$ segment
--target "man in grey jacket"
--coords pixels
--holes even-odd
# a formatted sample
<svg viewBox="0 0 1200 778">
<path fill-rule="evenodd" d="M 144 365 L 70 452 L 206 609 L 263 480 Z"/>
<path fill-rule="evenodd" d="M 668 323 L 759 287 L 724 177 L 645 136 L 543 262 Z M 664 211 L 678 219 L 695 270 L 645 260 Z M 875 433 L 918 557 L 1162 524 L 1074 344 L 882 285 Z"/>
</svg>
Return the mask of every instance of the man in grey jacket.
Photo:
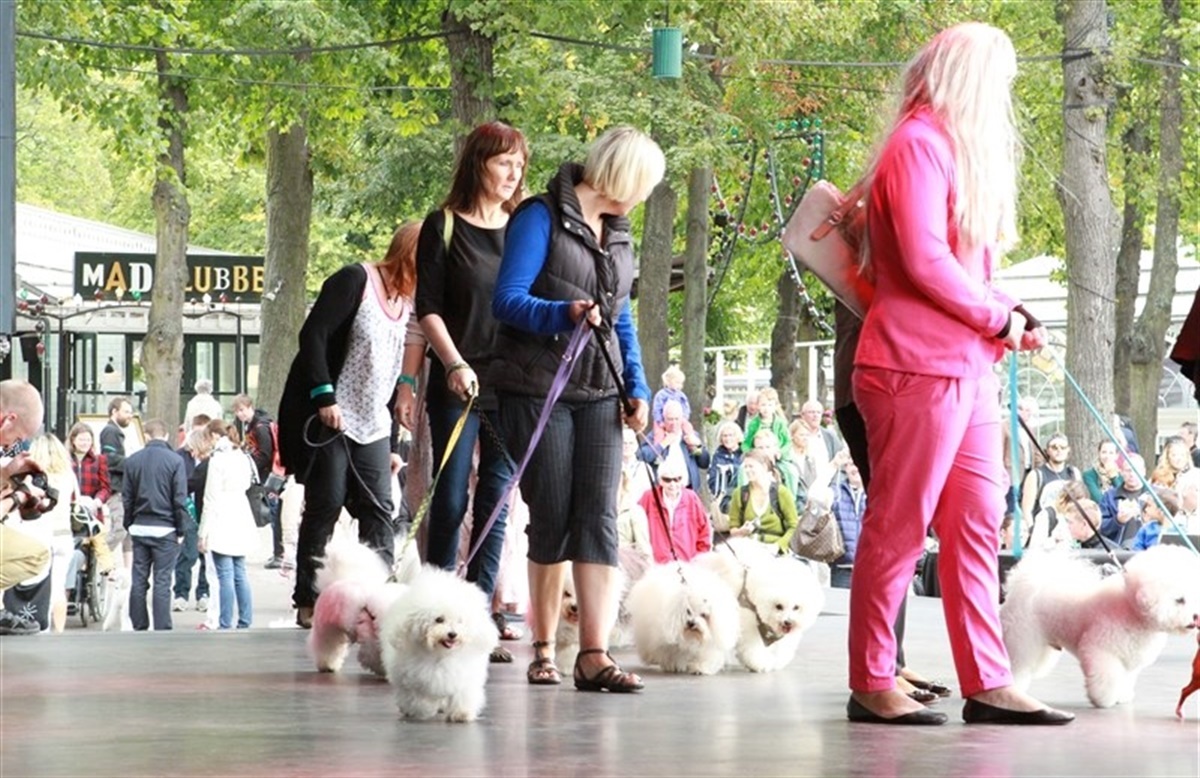
<svg viewBox="0 0 1200 778">
<path fill-rule="evenodd" d="M 150 628 L 146 599 L 150 575 L 154 575 L 153 622 L 155 630 L 172 630 L 171 603 L 172 577 L 181 543 L 185 535 L 188 520 L 186 475 L 183 461 L 167 444 L 168 426 L 162 420 L 152 419 L 145 424 L 144 430 L 149 440 L 144 448 L 125 459 L 122 493 L 125 527 L 132 539 L 133 561 L 130 601 L 130 618 L 136 632 Z"/>
</svg>

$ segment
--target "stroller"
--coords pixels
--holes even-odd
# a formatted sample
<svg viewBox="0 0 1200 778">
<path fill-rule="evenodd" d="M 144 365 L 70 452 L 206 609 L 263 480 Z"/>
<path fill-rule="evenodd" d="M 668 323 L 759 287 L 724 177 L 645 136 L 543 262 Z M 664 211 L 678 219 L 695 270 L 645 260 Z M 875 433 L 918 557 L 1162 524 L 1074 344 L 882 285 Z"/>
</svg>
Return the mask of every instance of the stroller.
<svg viewBox="0 0 1200 778">
<path fill-rule="evenodd" d="M 100 537 L 103 542 L 104 527 L 91 510 L 77 503 L 72 508 L 71 520 L 78 568 L 74 584 L 74 594 L 69 604 L 80 618 L 82 626 L 87 628 L 89 620 L 102 623 L 105 616 L 109 578 L 100 573 L 92 538 Z"/>
</svg>

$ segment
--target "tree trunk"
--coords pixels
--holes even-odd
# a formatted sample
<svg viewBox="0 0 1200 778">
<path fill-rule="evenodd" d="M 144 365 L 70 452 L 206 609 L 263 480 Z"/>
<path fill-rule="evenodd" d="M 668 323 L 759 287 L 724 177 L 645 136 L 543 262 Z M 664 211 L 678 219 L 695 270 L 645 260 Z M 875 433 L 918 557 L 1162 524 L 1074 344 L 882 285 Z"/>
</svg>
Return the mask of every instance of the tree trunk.
<svg viewBox="0 0 1200 778">
<path fill-rule="evenodd" d="M 829 398 L 825 396 L 824 389 L 827 383 L 824 376 L 823 363 L 824 349 L 817 353 L 815 376 L 810 369 L 812 349 L 805 349 L 796 353 L 796 361 L 797 367 L 794 386 L 796 397 L 794 412 L 798 412 L 801 405 L 808 400 L 819 400 L 826 409 L 833 405 Z M 828 334 L 821 331 L 811 316 L 802 314 L 798 318 L 795 340 L 799 342 L 811 342 L 828 339 Z M 810 393 L 810 383 L 815 384 L 816 390 Z M 794 295 L 796 290 L 793 283 L 792 290 Z M 797 305 L 798 309 L 801 304 L 798 299 Z"/>
<path fill-rule="evenodd" d="M 1118 413 L 1129 415 L 1131 406 L 1130 385 L 1130 363 L 1142 248 L 1142 237 L 1145 220 L 1145 212 L 1138 182 L 1142 181 L 1149 151 L 1145 122 L 1136 115 L 1123 135 L 1122 149 L 1125 156 L 1125 199 L 1122 222 L 1121 243 L 1117 258 L 1116 280 L 1115 331 L 1118 335 L 1115 343 L 1113 383 L 1115 395 L 1115 407 Z"/>
<path fill-rule="evenodd" d="M 155 53 L 161 103 L 158 127 L 167 140 L 167 151 L 158 158 L 157 180 L 153 188 L 152 201 L 156 222 L 156 252 L 153 294 L 141 355 L 141 364 L 145 371 L 148 394 L 147 413 L 149 417 L 162 419 L 172 431 L 181 421 L 180 405 L 183 365 L 183 307 L 187 275 L 186 258 L 190 212 L 186 191 L 184 144 L 188 98 L 183 83 L 166 76 L 170 68 L 165 51 Z"/>
<path fill-rule="evenodd" d="M 787 419 L 796 406 L 797 359 L 795 346 L 799 321 L 799 301 L 790 269 L 784 268 L 780 274 L 776 286 L 779 303 L 778 314 L 772 329 L 771 342 L 771 384 L 779 393 L 780 409 Z"/>
<path fill-rule="evenodd" d="M 703 430 L 702 408 L 712 406 L 713 396 L 712 390 L 707 384 L 707 372 L 704 357 L 707 324 L 708 266 L 709 233 L 710 227 L 708 206 L 713 175 L 710 167 L 695 167 L 690 171 L 689 178 L 684 267 L 684 296 L 682 329 L 683 337 L 683 370 L 688 379 L 687 387 L 691 406 L 691 421 L 696 430 Z"/>
<path fill-rule="evenodd" d="M 266 248 L 261 319 L 259 374 L 256 405 L 276 415 L 290 365 L 298 349 L 298 334 L 306 315 L 306 277 L 313 194 L 313 179 L 305 125 L 294 124 L 284 132 L 272 127 L 267 133 L 266 222 Z"/>
<path fill-rule="evenodd" d="M 1114 409 L 1112 384 L 1115 331 L 1111 301 L 1115 294 L 1115 254 L 1119 225 L 1108 187 L 1106 110 L 1113 94 L 1104 65 L 1111 44 L 1107 30 L 1108 5 L 1104 0 L 1070 0 L 1063 21 L 1066 44 L 1063 63 L 1064 83 L 1063 109 L 1064 121 L 1063 171 L 1057 191 L 1064 212 L 1068 281 L 1068 320 L 1067 367 L 1107 422 Z M 1101 438 L 1101 428 L 1077 394 L 1069 387 L 1064 389 L 1066 429 L 1076 451 L 1092 452 Z M 1078 58 L 1079 50 L 1094 52 L 1092 56 Z"/>
<path fill-rule="evenodd" d="M 669 350 L 668 309 L 668 295 L 672 258 L 674 220 L 677 209 L 677 197 L 669 182 L 664 180 L 655 187 L 645 205 L 644 221 L 639 274 L 637 288 L 637 319 L 643 363 L 652 393 L 660 387 L 662 374 L 668 364 Z"/>
<path fill-rule="evenodd" d="M 453 115 L 460 128 L 456 135 L 456 151 L 460 151 L 466 135 L 475 127 L 495 118 L 493 52 L 493 40 L 472 29 L 469 22 L 462 20 L 450 10 L 443 14 L 442 29 L 449 35 L 446 39 L 450 65 Z"/>
<path fill-rule="evenodd" d="M 1131 408 L 1135 429 L 1146 453 L 1151 454 L 1155 449 L 1159 389 L 1162 381 L 1166 331 L 1169 327 L 1178 266 L 1177 241 L 1179 231 L 1181 178 L 1183 169 L 1182 130 L 1183 123 L 1180 78 L 1182 67 L 1179 42 L 1180 0 L 1162 0 L 1165 29 L 1163 60 L 1168 64 L 1160 69 L 1163 78 L 1160 96 L 1159 157 L 1153 261 L 1149 287 L 1141 314 L 1135 327 L 1131 355 Z"/>
</svg>

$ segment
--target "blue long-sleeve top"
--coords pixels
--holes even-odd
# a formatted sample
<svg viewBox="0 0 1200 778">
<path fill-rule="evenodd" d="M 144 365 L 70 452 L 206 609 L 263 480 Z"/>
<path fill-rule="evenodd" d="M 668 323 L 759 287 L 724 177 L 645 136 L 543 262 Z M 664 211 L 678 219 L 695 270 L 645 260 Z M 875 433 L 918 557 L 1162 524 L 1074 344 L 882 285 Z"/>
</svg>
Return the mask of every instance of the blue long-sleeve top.
<svg viewBox="0 0 1200 778">
<path fill-rule="evenodd" d="M 521 209 L 510 221 L 492 304 L 493 315 L 500 321 L 534 334 L 549 335 L 572 331 L 575 326 L 569 315 L 571 301 L 546 300 L 530 294 L 530 289 L 544 267 L 549 251 L 551 225 L 549 209 L 540 201 Z M 626 299 L 613 325 L 624 361 L 623 380 L 629 397 L 650 402 L 651 394 L 642 364 L 638 340 L 630 306 Z"/>
</svg>

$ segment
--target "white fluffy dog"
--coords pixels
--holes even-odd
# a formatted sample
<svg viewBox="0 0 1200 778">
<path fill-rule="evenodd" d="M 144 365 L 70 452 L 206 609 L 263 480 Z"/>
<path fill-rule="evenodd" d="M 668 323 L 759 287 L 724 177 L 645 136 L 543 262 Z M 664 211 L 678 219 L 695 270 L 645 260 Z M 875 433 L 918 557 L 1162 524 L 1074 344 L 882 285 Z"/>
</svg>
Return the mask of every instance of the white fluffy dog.
<svg viewBox="0 0 1200 778">
<path fill-rule="evenodd" d="M 1013 569 L 1007 580 L 1007 598 L 1001 609 L 1004 637 L 1012 663 L 1015 686 L 1025 690 L 1033 679 L 1048 674 L 1063 649 L 1078 657 L 1085 677 L 1088 698 L 1094 706 L 1103 708 L 1132 701 L 1138 673 L 1155 661 L 1165 646 L 1168 633 L 1181 633 L 1200 626 L 1200 560 L 1185 548 L 1160 545 L 1131 557 L 1123 573 L 1102 578 L 1100 568 L 1083 559 L 1056 552 L 1030 554 Z"/>
<path fill-rule="evenodd" d="M 405 587 L 401 584 L 387 582 L 390 572 L 376 551 L 358 542 L 355 523 L 339 524 L 327 546 L 316 575 L 316 588 L 319 593 L 314 610 L 312 627 L 308 639 L 308 649 L 320 672 L 339 672 L 352 645 L 358 644 L 358 659 L 363 668 L 381 677 L 385 675 L 382 659 L 378 625 L 379 618 L 403 592 Z"/>
<path fill-rule="evenodd" d="M 105 596 L 105 616 L 101 627 L 101 631 L 132 631 L 133 628 L 129 614 L 129 607 L 131 591 L 131 572 L 126 568 L 119 565 L 107 574 L 108 578 Z"/>
<path fill-rule="evenodd" d="M 738 600 L 740 617 L 740 631 L 736 648 L 737 659 L 751 672 L 772 672 L 787 666 L 796 655 L 803 633 L 814 624 L 824 604 L 825 596 L 817 577 L 808 565 L 793 557 L 776 555 L 773 547 L 748 538 L 734 538 L 692 561 L 717 574 Z"/>
<path fill-rule="evenodd" d="M 631 621 L 626 608 L 626 602 L 630 589 L 642 576 L 651 563 L 645 555 L 631 548 L 621 547 L 619 551 L 619 561 L 617 574 L 617 583 L 613 588 L 610 608 L 616 619 L 609 636 L 609 646 L 614 647 L 628 646 L 632 641 L 629 626 Z M 573 666 L 579 647 L 579 615 L 571 564 L 567 562 L 558 626 L 555 637 L 556 651 L 556 662 L 563 667 Z"/>
<path fill-rule="evenodd" d="M 721 670 L 738 637 L 738 607 L 734 596 L 713 572 L 694 565 L 672 563 L 651 567 L 632 589 L 627 600 L 635 642 L 640 657 L 646 663 L 659 666 L 666 672 L 710 675 Z"/>
<path fill-rule="evenodd" d="M 485 705 L 485 689 L 491 652 L 498 642 L 498 633 L 490 617 L 488 600 L 479 588 L 446 571 L 425 566 L 413 579 L 405 592 L 384 615 L 380 630 L 384 664 L 401 716 L 410 719 L 442 718 L 452 722 L 474 721 Z"/>
</svg>

